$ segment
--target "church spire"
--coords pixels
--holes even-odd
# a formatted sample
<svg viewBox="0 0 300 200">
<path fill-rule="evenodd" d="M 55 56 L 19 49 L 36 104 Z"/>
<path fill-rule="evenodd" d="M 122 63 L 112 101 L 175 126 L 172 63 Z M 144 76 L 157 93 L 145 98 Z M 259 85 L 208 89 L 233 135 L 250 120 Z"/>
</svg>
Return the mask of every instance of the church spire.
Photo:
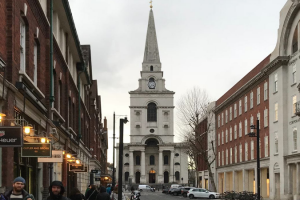
<svg viewBox="0 0 300 200">
<path fill-rule="evenodd" d="M 160 64 L 160 59 L 159 55 L 157 39 L 155 25 L 154 21 L 154 17 L 152 9 L 150 11 L 149 17 L 147 34 L 146 41 L 144 56 L 144 60 L 143 63 L 156 64 Z"/>
</svg>

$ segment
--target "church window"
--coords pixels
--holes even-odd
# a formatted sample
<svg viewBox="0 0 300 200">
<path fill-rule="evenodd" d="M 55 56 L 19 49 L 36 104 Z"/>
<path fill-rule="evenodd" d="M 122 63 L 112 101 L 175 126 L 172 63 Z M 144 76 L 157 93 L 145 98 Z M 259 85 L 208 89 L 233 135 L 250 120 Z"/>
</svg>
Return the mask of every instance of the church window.
<svg viewBox="0 0 300 200">
<path fill-rule="evenodd" d="M 179 157 L 179 153 L 175 153 L 176 158 L 178 155 Z"/>
<path fill-rule="evenodd" d="M 127 153 L 126 152 L 125 157 L 129 157 L 129 154 Z"/>
<path fill-rule="evenodd" d="M 129 163 L 126 163 L 123 165 L 128 166 L 129 166 Z"/>
<path fill-rule="evenodd" d="M 296 26 L 293 36 L 292 45 L 292 53 L 293 55 L 296 51 L 297 53 L 298 47 L 298 26 Z"/>
<path fill-rule="evenodd" d="M 164 158 L 164 165 L 168 165 L 169 164 L 169 160 L 167 155 L 165 155 Z"/>
<path fill-rule="evenodd" d="M 180 172 L 176 171 L 175 174 L 176 181 L 179 181 L 180 179 Z"/>
<path fill-rule="evenodd" d="M 128 182 L 129 176 L 129 172 L 125 172 L 125 181 Z"/>
<path fill-rule="evenodd" d="M 136 183 L 140 183 L 140 176 L 141 176 L 140 172 L 136 172 L 135 177 L 135 179 Z"/>
<path fill-rule="evenodd" d="M 155 158 L 152 154 L 150 157 L 150 165 L 155 165 Z"/>
<path fill-rule="evenodd" d="M 153 71 L 153 66 L 150 66 L 150 71 Z"/>
<path fill-rule="evenodd" d="M 140 165 L 140 156 L 138 154 L 136 157 L 136 165 Z"/>
<path fill-rule="evenodd" d="M 175 165 L 180 165 L 180 163 L 176 162 Z"/>
<path fill-rule="evenodd" d="M 147 113 L 147 121 L 150 122 L 156 122 L 157 120 L 157 108 L 155 103 L 150 103 L 148 104 Z"/>
</svg>

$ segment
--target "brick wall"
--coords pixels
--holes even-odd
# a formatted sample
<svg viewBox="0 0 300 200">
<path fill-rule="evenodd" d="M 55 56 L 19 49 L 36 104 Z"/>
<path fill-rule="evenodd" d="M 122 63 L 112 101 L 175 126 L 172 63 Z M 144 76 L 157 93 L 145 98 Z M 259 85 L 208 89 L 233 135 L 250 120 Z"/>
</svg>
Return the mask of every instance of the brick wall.
<svg viewBox="0 0 300 200">
<path fill-rule="evenodd" d="M 196 144 L 199 143 L 201 143 L 201 146 L 200 144 L 196 145 L 199 146 L 196 148 L 200 150 L 199 153 L 201 153 L 203 149 L 204 151 L 208 150 L 207 147 L 207 142 L 208 144 L 207 137 L 207 118 L 205 118 L 205 119 L 201 121 L 197 127 L 196 140 Z M 207 152 L 206 155 L 199 155 L 198 158 L 198 165 L 197 170 L 199 171 L 203 171 L 208 169 L 207 165 L 205 161 L 205 157 L 207 156 Z"/>
</svg>

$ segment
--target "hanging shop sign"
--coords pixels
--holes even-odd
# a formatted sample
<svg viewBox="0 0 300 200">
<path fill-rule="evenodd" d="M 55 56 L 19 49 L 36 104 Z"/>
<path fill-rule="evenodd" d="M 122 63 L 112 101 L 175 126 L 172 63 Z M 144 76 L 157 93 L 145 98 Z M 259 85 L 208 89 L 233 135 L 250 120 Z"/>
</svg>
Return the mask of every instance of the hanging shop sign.
<svg viewBox="0 0 300 200">
<path fill-rule="evenodd" d="M 23 134 L 22 127 L 20 126 L 16 126 L 12 127 L 0 127 L 0 147 L 22 147 L 23 145 Z"/>
<path fill-rule="evenodd" d="M 63 161 L 63 151 L 61 150 L 52 150 L 52 157 L 50 158 L 38 158 L 38 162 L 42 162 L 55 163 L 62 163 Z"/>
<path fill-rule="evenodd" d="M 83 167 L 86 167 L 82 164 L 69 164 L 69 171 L 83 171 L 86 169 Z"/>
<path fill-rule="evenodd" d="M 98 170 L 91 170 L 91 173 L 98 173 Z"/>
<path fill-rule="evenodd" d="M 24 143 L 22 148 L 21 149 L 21 157 L 46 157 L 51 158 L 52 156 L 52 150 L 51 143 Z"/>
<path fill-rule="evenodd" d="M 84 168 L 84 171 L 79 171 L 81 170 L 77 171 L 72 171 L 75 173 L 84 173 L 88 172 L 88 167 L 86 165 Z"/>
</svg>

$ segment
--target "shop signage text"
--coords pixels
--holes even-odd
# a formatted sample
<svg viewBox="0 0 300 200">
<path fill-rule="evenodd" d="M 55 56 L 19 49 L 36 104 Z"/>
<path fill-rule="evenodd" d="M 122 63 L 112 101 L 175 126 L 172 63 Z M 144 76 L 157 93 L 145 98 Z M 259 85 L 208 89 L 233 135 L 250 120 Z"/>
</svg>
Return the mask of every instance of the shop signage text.
<svg viewBox="0 0 300 200">
<path fill-rule="evenodd" d="M 63 161 L 63 151 L 61 150 L 52 150 L 52 157 L 50 158 L 38 158 L 38 162 L 42 162 L 57 163 L 62 163 Z"/>
<path fill-rule="evenodd" d="M 18 126 L 14 126 L 16 127 L 0 127 L 0 147 L 22 147 L 23 145 L 23 136 L 22 127 Z"/>
<path fill-rule="evenodd" d="M 52 157 L 52 151 L 51 144 L 49 143 L 24 143 L 23 147 L 21 149 L 21 156 L 24 157 Z"/>
</svg>

